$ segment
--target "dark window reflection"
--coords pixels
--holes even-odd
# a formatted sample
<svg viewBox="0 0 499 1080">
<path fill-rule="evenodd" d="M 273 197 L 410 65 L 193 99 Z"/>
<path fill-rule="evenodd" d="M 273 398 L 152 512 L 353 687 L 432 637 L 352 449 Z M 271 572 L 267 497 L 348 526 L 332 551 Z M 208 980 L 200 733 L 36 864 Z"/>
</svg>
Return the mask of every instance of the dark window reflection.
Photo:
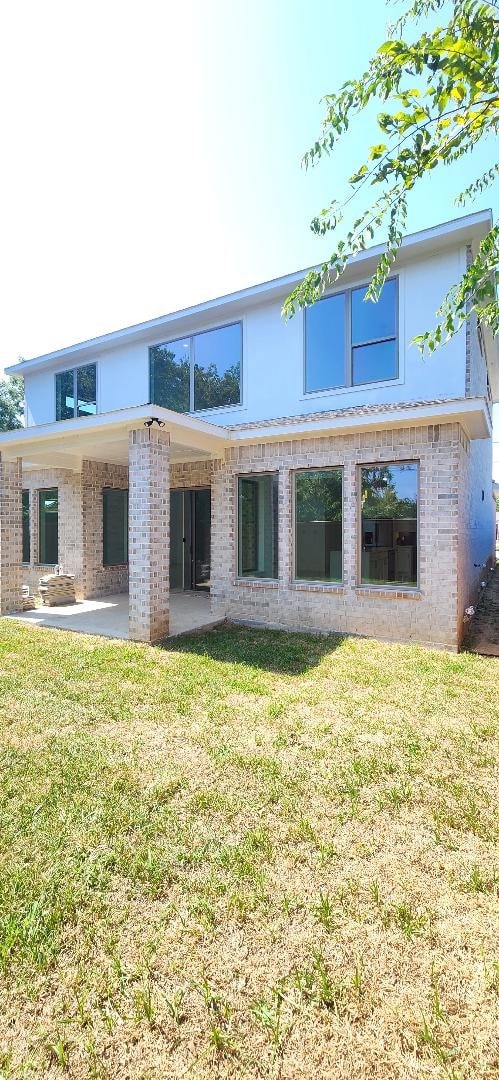
<svg viewBox="0 0 499 1080">
<path fill-rule="evenodd" d="M 43 564 L 58 564 L 58 488 L 54 489 L 44 489 L 39 491 L 39 561 Z"/>
<path fill-rule="evenodd" d="M 74 374 L 73 369 L 56 374 L 56 420 L 65 420 L 74 416 Z"/>
<path fill-rule="evenodd" d="M 151 385 L 151 400 L 156 404 L 180 412 L 188 412 L 190 408 L 190 339 L 186 338 L 163 345 L 154 346 L 150 351 Z"/>
<path fill-rule="evenodd" d="M 342 577 L 342 469 L 311 470 L 295 473 L 295 573 L 297 579 L 316 581 L 340 581 Z"/>
<path fill-rule="evenodd" d="M 415 462 L 398 465 L 387 465 L 368 467 L 361 469 L 362 523 L 361 578 L 362 584 L 396 584 L 417 586 L 418 466 Z"/>
<path fill-rule="evenodd" d="M 123 564 L 128 561 L 128 491 L 124 489 L 116 489 L 104 488 L 103 493 L 103 565 L 110 566 Z"/>
<path fill-rule="evenodd" d="M 96 415 L 96 365 L 92 364 L 76 369 L 77 393 L 77 416 Z"/>
<path fill-rule="evenodd" d="M 240 322 L 227 326 L 152 347 L 150 353 L 151 402 L 181 412 L 206 410 L 240 403 L 240 388 L 242 345 L 242 328 Z"/>
<path fill-rule="evenodd" d="M 57 373 L 55 378 L 56 386 L 56 420 L 63 420 L 79 416 L 96 415 L 96 364 L 91 364 Z"/>
<path fill-rule="evenodd" d="M 30 563 L 30 494 L 29 490 L 22 490 L 22 559 L 23 563 Z"/>
</svg>

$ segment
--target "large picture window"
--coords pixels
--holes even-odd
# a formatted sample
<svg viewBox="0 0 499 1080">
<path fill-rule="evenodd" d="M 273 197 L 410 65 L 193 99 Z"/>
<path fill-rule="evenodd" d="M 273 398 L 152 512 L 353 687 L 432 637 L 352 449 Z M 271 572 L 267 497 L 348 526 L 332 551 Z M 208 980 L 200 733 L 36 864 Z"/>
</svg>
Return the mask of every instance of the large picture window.
<svg viewBox="0 0 499 1080">
<path fill-rule="evenodd" d="M 310 392 L 394 379 L 398 374 L 397 315 L 397 278 L 391 278 L 385 283 L 377 304 L 365 299 L 367 290 L 365 286 L 334 294 L 319 301 L 305 311 L 305 392 Z"/>
<path fill-rule="evenodd" d="M 297 472 L 294 477 L 295 537 L 295 580 L 325 582 L 337 582 L 342 580 L 342 468 L 328 468 L 321 470 L 309 470 Z"/>
<path fill-rule="evenodd" d="M 418 533 L 418 463 L 407 463 L 362 467 L 361 472 L 361 497 L 362 501 L 361 522 L 361 584 L 398 585 L 416 586 L 418 579 L 417 553 Z"/>
<path fill-rule="evenodd" d="M 29 490 L 22 490 L 22 563 L 29 563 L 31 554 L 30 523 L 30 494 Z"/>
<path fill-rule="evenodd" d="M 96 414 L 96 364 L 91 364 L 57 373 L 55 377 L 56 391 L 56 420 L 63 420 L 75 417 L 91 416 Z"/>
<path fill-rule="evenodd" d="M 124 489 L 118 489 L 104 488 L 103 493 L 103 565 L 108 566 L 119 565 L 128 562 L 128 491 Z"/>
<path fill-rule="evenodd" d="M 150 348 L 150 394 L 152 403 L 180 412 L 199 411 L 240 404 L 241 397 L 242 325 L 238 322 Z"/>
<path fill-rule="evenodd" d="M 266 473 L 238 477 L 238 576 L 246 577 L 277 579 L 278 575 L 278 473 Z"/>
<path fill-rule="evenodd" d="M 58 488 L 52 489 L 43 489 L 39 491 L 39 563 L 49 565 L 54 565 L 58 563 Z"/>
</svg>

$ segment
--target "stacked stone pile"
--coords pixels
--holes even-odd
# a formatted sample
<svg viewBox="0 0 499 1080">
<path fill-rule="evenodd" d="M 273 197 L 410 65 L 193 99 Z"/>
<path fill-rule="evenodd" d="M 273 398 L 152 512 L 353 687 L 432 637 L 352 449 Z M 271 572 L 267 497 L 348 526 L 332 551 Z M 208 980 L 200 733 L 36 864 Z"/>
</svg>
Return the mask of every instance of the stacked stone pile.
<svg viewBox="0 0 499 1080">
<path fill-rule="evenodd" d="M 39 590 L 44 605 L 49 606 L 54 606 L 75 603 L 75 590 L 74 577 L 64 574 L 54 574 L 45 576 L 40 579 Z"/>
</svg>

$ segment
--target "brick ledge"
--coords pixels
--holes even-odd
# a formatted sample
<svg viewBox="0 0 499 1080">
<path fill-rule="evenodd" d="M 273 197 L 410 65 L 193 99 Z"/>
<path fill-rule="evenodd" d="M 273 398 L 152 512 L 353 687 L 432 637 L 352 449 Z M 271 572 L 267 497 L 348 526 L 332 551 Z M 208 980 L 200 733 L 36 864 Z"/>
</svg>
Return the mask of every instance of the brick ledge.
<svg viewBox="0 0 499 1080">
<path fill-rule="evenodd" d="M 333 582 L 329 583 L 309 582 L 290 582 L 286 587 L 292 591 L 298 591 L 314 592 L 324 594 L 343 594 L 345 591 L 345 585 L 342 583 L 337 583 Z"/>
<path fill-rule="evenodd" d="M 399 599 L 415 600 L 417 601 L 422 600 L 423 595 L 420 589 L 407 589 L 396 587 L 390 588 L 367 586 L 356 586 L 355 591 L 356 595 L 363 597 L 394 600 Z"/>
<path fill-rule="evenodd" d="M 232 583 L 234 587 L 251 587 L 273 589 L 277 589 L 279 586 L 279 582 L 273 579 L 247 578 L 235 578 Z"/>
</svg>

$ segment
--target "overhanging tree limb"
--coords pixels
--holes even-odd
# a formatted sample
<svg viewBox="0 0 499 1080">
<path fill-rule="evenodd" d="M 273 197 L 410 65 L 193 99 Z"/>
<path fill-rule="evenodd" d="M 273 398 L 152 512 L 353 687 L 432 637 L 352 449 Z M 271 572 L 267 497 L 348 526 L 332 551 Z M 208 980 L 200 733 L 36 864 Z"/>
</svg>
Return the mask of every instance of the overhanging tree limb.
<svg viewBox="0 0 499 1080">
<path fill-rule="evenodd" d="M 286 300 L 283 311 L 286 316 L 316 301 L 342 274 L 349 259 L 374 239 L 374 229 L 384 232 L 386 246 L 367 292 L 367 299 L 377 299 L 401 243 L 407 214 L 407 197 L 417 183 L 434 168 L 447 164 L 470 152 L 480 139 L 499 131 L 499 3 L 480 0 L 416 0 L 392 27 L 392 37 L 380 46 L 361 79 L 347 81 L 338 93 L 325 97 L 326 111 L 321 135 L 304 157 L 304 167 L 313 167 L 336 150 L 337 144 L 345 135 L 354 116 L 364 111 L 375 98 L 384 105 L 376 120 L 383 139 L 369 147 L 366 158 L 349 180 L 351 191 L 342 203 L 334 201 L 311 221 L 311 229 L 321 236 L 339 230 L 346 207 L 366 194 L 366 189 L 380 192 L 369 207 L 364 206 L 353 225 L 319 269 L 311 271 Z M 416 339 L 420 349 L 431 351 L 456 332 L 472 309 L 495 333 L 499 324 L 496 286 L 499 266 L 497 229 L 481 243 L 473 261 L 462 278 L 446 295 L 437 313 L 438 325 Z M 494 164 L 455 198 L 460 206 L 479 195 L 498 178 L 499 166 Z M 401 39 L 402 31 L 419 20 L 446 8 L 448 16 L 445 25 L 423 30 L 411 43 Z"/>
</svg>

